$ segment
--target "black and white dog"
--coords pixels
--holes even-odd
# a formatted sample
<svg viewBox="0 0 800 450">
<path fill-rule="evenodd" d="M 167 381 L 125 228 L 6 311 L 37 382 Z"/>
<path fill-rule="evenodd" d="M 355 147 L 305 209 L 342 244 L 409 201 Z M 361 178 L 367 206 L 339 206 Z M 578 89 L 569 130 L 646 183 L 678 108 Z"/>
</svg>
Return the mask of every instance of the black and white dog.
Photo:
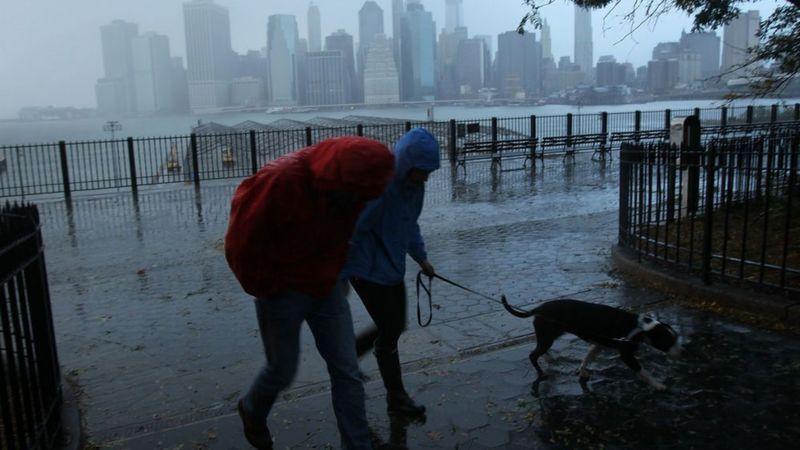
<svg viewBox="0 0 800 450">
<path fill-rule="evenodd" d="M 640 343 L 645 342 L 672 357 L 678 357 L 682 350 L 678 334 L 669 326 L 645 314 L 636 314 L 620 309 L 604 305 L 568 299 L 548 301 L 529 311 L 524 311 L 511 306 L 503 295 L 502 302 L 507 311 L 515 316 L 525 318 L 535 316 L 533 322 L 537 343 L 536 348 L 530 353 L 529 358 L 537 373 L 536 383 L 545 376 L 537 360 L 550 349 L 556 339 L 564 333 L 569 333 L 593 344 L 588 353 L 583 360 L 579 370 L 581 379 L 588 379 L 587 366 L 603 348 L 616 349 L 627 366 L 637 373 L 641 378 L 657 390 L 667 389 L 664 384 L 656 380 L 644 369 L 636 358 L 635 353 Z"/>
</svg>

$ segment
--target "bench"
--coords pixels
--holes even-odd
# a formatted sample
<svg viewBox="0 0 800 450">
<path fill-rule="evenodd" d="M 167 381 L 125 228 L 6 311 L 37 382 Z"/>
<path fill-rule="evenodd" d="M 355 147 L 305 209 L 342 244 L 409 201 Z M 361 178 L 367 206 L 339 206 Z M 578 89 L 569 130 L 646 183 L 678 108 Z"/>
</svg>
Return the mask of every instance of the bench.
<svg viewBox="0 0 800 450">
<path fill-rule="evenodd" d="M 491 158 L 492 166 L 501 165 L 503 158 L 515 158 L 524 157 L 523 169 L 525 168 L 528 160 L 533 161 L 536 155 L 537 138 L 527 138 L 525 139 L 499 140 L 495 142 L 489 141 L 469 141 L 464 143 L 458 155 L 457 164 L 463 166 L 466 171 L 466 162 L 469 160 L 478 160 Z"/>
<path fill-rule="evenodd" d="M 623 132 L 615 132 L 611 133 L 611 137 L 610 139 L 612 149 L 616 143 L 629 142 L 654 141 L 665 141 L 669 140 L 669 131 L 664 129 L 660 130 L 635 131 Z"/>
<path fill-rule="evenodd" d="M 565 160 L 568 157 L 574 157 L 577 147 L 591 147 L 594 151 L 592 157 L 594 160 L 594 155 L 598 153 L 604 158 L 606 150 L 607 135 L 603 133 L 595 134 L 583 134 L 567 136 L 556 136 L 543 138 L 540 145 L 541 149 L 540 156 L 543 161 L 545 154 L 545 149 L 550 148 L 562 148 L 565 150 L 563 159 Z"/>
</svg>

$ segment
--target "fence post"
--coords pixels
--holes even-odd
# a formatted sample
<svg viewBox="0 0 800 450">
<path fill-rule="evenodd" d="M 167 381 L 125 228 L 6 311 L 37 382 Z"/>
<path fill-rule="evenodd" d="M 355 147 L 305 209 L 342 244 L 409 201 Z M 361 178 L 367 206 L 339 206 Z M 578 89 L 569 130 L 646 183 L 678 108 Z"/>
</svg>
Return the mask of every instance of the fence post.
<svg viewBox="0 0 800 450">
<path fill-rule="evenodd" d="M 491 139 L 492 161 L 492 165 L 494 166 L 497 154 L 497 133 L 498 129 L 497 124 L 497 118 L 492 116 L 491 121 Z"/>
<path fill-rule="evenodd" d="M 601 133 L 603 136 L 603 141 L 601 145 L 601 152 L 602 158 L 605 158 L 606 146 L 606 140 L 608 136 L 608 113 L 604 111 L 605 112 L 601 112 Z"/>
<path fill-rule="evenodd" d="M 800 121 L 800 103 L 796 103 L 795 105 L 794 112 L 794 120 L 796 121 Z"/>
<path fill-rule="evenodd" d="M 728 111 L 727 107 L 723 106 L 721 109 L 721 115 L 720 126 L 723 128 L 727 126 L 728 118 Z"/>
<path fill-rule="evenodd" d="M 669 131 L 671 127 L 671 109 L 665 109 L 665 128 L 668 132 Z"/>
<path fill-rule="evenodd" d="M 752 105 L 748 105 L 746 111 L 746 123 L 748 124 L 752 124 L 753 122 L 754 112 L 754 108 Z"/>
<path fill-rule="evenodd" d="M 406 121 L 405 124 L 405 131 L 407 132 L 411 130 L 411 123 L 410 121 Z"/>
<path fill-rule="evenodd" d="M 358 125 L 357 123 L 357 136 L 363 137 L 364 136 L 363 131 L 363 125 L 359 123 Z"/>
<path fill-rule="evenodd" d="M 305 134 L 306 146 L 309 147 L 313 145 L 312 132 L 312 131 L 311 127 L 306 127 L 305 130 Z"/>
<path fill-rule="evenodd" d="M 777 121 L 778 117 L 778 105 L 774 103 L 771 107 L 770 123 L 774 123 Z"/>
<path fill-rule="evenodd" d="M 69 173 L 68 163 L 66 151 L 66 144 L 63 140 L 59 142 L 59 151 L 63 185 L 64 194 L 67 201 L 71 201 L 71 193 Z"/>
<path fill-rule="evenodd" d="M 249 133 L 250 155 L 251 161 L 251 171 L 254 175 L 258 171 L 258 167 L 256 141 L 256 134 L 255 130 L 250 130 Z"/>
<path fill-rule="evenodd" d="M 530 150 L 530 154 L 532 166 L 532 170 L 536 168 L 536 147 L 537 123 L 535 115 L 530 115 L 530 137 L 531 141 Z"/>
<path fill-rule="evenodd" d="M 637 110 L 635 111 L 634 122 L 634 131 L 638 132 L 641 131 L 641 111 Z"/>
<path fill-rule="evenodd" d="M 702 273 L 703 281 L 706 285 L 711 283 L 711 264 L 712 246 L 714 195 L 715 177 L 715 162 L 716 152 L 715 145 L 709 145 L 705 154 L 706 160 L 705 169 L 706 173 L 705 200 L 703 231 L 702 262 Z"/>
<path fill-rule="evenodd" d="M 693 115 L 699 120 L 701 117 L 701 112 L 700 108 L 696 107 L 694 110 Z"/>
<path fill-rule="evenodd" d="M 191 153 L 193 172 L 193 180 L 195 187 L 199 187 L 200 183 L 199 164 L 198 156 L 197 137 L 196 133 L 191 133 L 190 138 L 190 143 Z"/>
<path fill-rule="evenodd" d="M 566 131 L 567 143 L 567 147 L 571 147 L 571 137 L 573 133 L 573 117 L 572 113 L 567 113 L 566 118 Z"/>
<path fill-rule="evenodd" d="M 619 199 L 618 238 L 618 246 L 625 246 L 629 232 L 628 214 L 629 204 L 629 197 L 631 165 L 631 154 L 635 151 L 630 143 L 622 142 L 620 149 Z"/>
<path fill-rule="evenodd" d="M 127 137 L 127 148 L 129 167 L 131 182 L 131 187 L 133 195 L 136 196 L 138 192 L 138 186 L 137 179 L 135 158 L 134 151 L 134 142 L 132 137 Z"/>
<path fill-rule="evenodd" d="M 455 167 L 456 162 L 457 158 L 456 149 L 456 144 L 457 140 L 456 133 L 456 121 L 450 118 L 448 128 L 448 146 L 449 154 L 448 154 L 451 167 Z"/>
</svg>

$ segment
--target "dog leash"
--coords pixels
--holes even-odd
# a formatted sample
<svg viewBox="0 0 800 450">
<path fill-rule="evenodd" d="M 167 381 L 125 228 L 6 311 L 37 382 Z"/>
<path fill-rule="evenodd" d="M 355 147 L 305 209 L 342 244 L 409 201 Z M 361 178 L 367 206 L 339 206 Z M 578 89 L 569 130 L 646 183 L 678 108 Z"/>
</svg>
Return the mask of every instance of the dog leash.
<svg viewBox="0 0 800 450">
<path fill-rule="evenodd" d="M 417 314 L 418 324 L 422 327 L 426 327 L 432 322 L 432 280 L 436 278 L 460 289 L 478 296 L 484 299 L 503 306 L 503 302 L 483 293 L 477 291 L 458 283 L 438 274 L 428 276 L 428 280 L 427 287 L 423 279 L 424 272 L 419 271 L 416 278 Z M 420 295 L 420 290 L 424 291 L 428 298 L 428 309 L 429 309 L 427 321 L 423 323 L 422 318 Z M 569 295 L 573 295 L 591 291 L 592 287 L 584 290 L 568 293 L 552 299 L 543 300 L 536 303 L 541 303 Z M 517 309 L 516 305 L 511 307 Z"/>
<path fill-rule="evenodd" d="M 432 320 L 432 279 L 437 278 L 451 285 L 490 301 L 502 305 L 502 302 L 492 297 L 464 286 L 438 274 L 427 276 L 428 280 L 427 287 L 423 279 L 424 271 L 419 271 L 416 278 L 417 312 L 418 324 L 422 327 L 428 326 Z M 427 321 L 423 323 L 422 318 L 420 295 L 421 288 L 424 291 L 428 299 L 428 309 L 429 309 Z"/>
</svg>

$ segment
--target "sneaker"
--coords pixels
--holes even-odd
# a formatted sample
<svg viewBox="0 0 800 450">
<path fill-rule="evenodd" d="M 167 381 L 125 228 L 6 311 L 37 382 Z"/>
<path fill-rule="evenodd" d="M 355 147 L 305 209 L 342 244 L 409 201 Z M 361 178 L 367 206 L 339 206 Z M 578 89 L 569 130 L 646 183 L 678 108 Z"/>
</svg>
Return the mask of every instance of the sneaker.
<svg viewBox="0 0 800 450">
<path fill-rule="evenodd" d="M 260 424 L 253 420 L 249 416 L 245 411 L 243 405 L 243 401 L 241 398 L 238 403 L 238 413 L 242 422 L 245 436 L 248 442 L 254 447 L 260 450 L 273 450 L 273 441 L 268 427 L 266 423 Z"/>
</svg>

